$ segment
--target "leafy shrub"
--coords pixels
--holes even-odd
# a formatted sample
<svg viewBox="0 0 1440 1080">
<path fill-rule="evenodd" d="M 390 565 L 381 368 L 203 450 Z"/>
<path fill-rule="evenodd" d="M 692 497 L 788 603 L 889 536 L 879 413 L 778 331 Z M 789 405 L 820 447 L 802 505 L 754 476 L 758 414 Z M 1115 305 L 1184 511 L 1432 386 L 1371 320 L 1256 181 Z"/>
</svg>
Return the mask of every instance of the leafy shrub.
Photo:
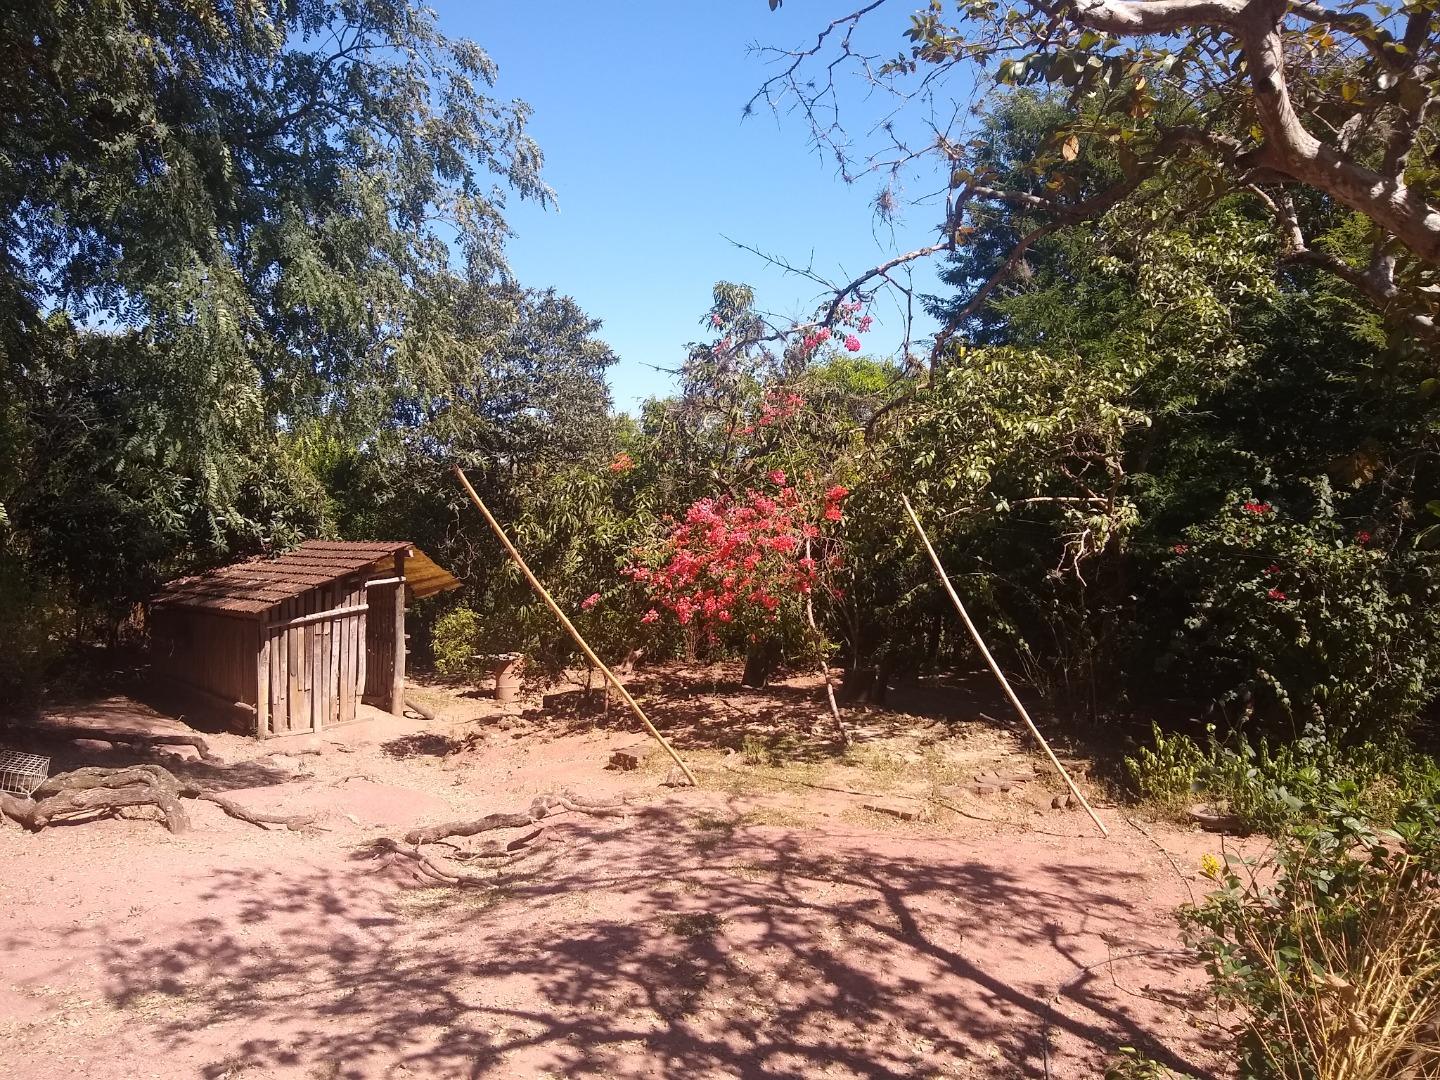
<svg viewBox="0 0 1440 1080">
<path fill-rule="evenodd" d="M 1293 512 L 1243 492 L 1234 492 L 1219 515 L 1186 531 L 1185 542 L 1174 546 L 1171 576 L 1193 600 L 1192 613 L 1159 666 L 1208 696 L 1219 689 L 1222 700 L 1293 730 L 1318 719 L 1335 735 L 1370 737 L 1402 727 L 1434 696 L 1440 671 L 1440 606 L 1432 553 L 1389 549 L 1360 525 L 1341 516 L 1338 499 L 1324 479 L 1309 482 L 1310 498 Z"/>
<path fill-rule="evenodd" d="M 1311 727 L 1300 739 L 1277 745 L 1262 737 L 1253 744 L 1241 733 L 1221 742 L 1210 727 L 1205 747 L 1184 734 L 1166 734 L 1155 727 L 1152 746 L 1142 747 L 1125 759 L 1125 767 L 1136 794 L 1145 801 L 1173 813 L 1202 797 L 1237 819 L 1245 829 L 1279 835 L 1290 826 L 1307 819 L 1317 805 L 1336 791 L 1342 792 L 1365 818 L 1389 825 L 1404 806 L 1440 788 L 1440 764 L 1401 741 L 1340 746 L 1321 729 Z"/>
<path fill-rule="evenodd" d="M 1208 762 L 1207 755 L 1194 740 L 1182 734 L 1166 734 L 1156 725 L 1152 725 L 1152 746 L 1142 746 L 1123 763 L 1136 794 L 1144 801 L 1172 811 L 1178 811 L 1190 802 Z"/>
<path fill-rule="evenodd" d="M 1178 1074 L 1133 1047 L 1122 1047 L 1115 1058 L 1108 1064 L 1104 1074 L 1104 1080 L 1194 1080 L 1187 1074 Z"/>
<path fill-rule="evenodd" d="M 477 645 L 480 635 L 480 619 L 477 613 L 468 607 L 458 607 L 443 615 L 436 621 L 432 634 L 432 646 L 436 669 L 443 676 L 454 678 L 467 677 L 474 678 L 482 674 L 483 663 L 476 659 Z"/>
<path fill-rule="evenodd" d="M 76 615 L 66 590 L 53 582 L 32 576 L 22 569 L 15 573 L 0 574 L 0 701 L 23 702 L 37 693 L 48 669 L 64 652 L 72 638 Z M 0 542 L 0 557 L 10 553 Z"/>
<path fill-rule="evenodd" d="M 1221 887 L 1199 905 L 1181 912 L 1188 941 L 1204 955 L 1220 1002 L 1244 1010 L 1239 1039 L 1240 1075 L 1247 1080 L 1422 1080 L 1440 1075 L 1440 849 L 1436 803 L 1440 788 L 1398 810 L 1392 829 L 1380 828 L 1368 821 L 1353 789 L 1333 783 L 1303 822 L 1287 830 L 1275 856 L 1254 866 L 1232 857 L 1225 868 L 1210 867 Z"/>
</svg>

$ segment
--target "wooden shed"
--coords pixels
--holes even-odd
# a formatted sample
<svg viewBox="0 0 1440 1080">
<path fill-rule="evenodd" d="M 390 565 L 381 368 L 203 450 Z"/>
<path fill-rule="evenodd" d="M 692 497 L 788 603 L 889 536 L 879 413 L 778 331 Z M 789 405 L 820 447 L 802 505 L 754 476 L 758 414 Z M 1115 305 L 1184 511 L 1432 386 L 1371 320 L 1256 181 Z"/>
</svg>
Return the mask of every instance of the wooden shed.
<svg viewBox="0 0 1440 1080">
<path fill-rule="evenodd" d="M 407 598 L 422 598 L 460 585 L 459 581 L 406 541 L 308 541 L 278 558 L 246 561 L 170 583 L 151 601 L 152 668 L 208 702 L 237 716 L 259 737 L 309 732 L 355 719 L 360 702 L 397 714 L 402 711 L 406 656 L 405 615 Z"/>
</svg>

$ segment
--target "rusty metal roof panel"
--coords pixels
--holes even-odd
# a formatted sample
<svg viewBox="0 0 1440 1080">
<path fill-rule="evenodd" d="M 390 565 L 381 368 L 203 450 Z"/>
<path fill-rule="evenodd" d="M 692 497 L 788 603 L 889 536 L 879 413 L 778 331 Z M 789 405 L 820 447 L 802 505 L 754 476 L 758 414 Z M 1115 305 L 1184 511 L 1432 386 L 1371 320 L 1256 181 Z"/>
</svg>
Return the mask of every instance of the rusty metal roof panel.
<svg viewBox="0 0 1440 1080">
<path fill-rule="evenodd" d="M 414 598 L 424 598 L 442 592 L 458 588 L 463 584 L 460 580 L 437 564 L 419 548 L 412 548 L 405 561 L 404 571 L 408 589 Z"/>
</svg>

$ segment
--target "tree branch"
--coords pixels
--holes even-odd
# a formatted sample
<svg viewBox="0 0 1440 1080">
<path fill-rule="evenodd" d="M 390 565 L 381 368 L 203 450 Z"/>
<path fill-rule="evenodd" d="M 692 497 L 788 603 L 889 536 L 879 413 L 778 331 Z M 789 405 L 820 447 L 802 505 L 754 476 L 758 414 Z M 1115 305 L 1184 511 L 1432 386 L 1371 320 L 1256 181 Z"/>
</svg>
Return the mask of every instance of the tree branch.
<svg viewBox="0 0 1440 1080">
<path fill-rule="evenodd" d="M 1229 28 L 1247 5 L 1246 0 L 1078 0 L 1074 9 L 1074 21 L 1083 28 L 1121 35 L 1168 33 L 1189 27 L 1205 25 Z"/>
<path fill-rule="evenodd" d="M 1278 26 L 1283 9 L 1269 0 L 1251 0 L 1237 24 L 1237 35 L 1249 65 L 1252 90 L 1261 125 L 1267 138 L 1262 152 L 1266 165 L 1326 192 L 1375 221 L 1428 263 L 1440 262 L 1440 213 L 1400 181 L 1360 165 L 1316 138 L 1305 127 L 1293 105 L 1284 66 L 1284 44 Z"/>
</svg>

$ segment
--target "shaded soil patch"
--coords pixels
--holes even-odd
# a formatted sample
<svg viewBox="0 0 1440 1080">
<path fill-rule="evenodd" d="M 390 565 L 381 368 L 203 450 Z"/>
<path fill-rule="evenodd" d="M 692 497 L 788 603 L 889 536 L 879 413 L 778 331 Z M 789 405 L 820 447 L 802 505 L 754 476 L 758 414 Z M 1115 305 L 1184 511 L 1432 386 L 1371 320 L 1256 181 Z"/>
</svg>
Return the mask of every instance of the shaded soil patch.
<svg viewBox="0 0 1440 1080">
<path fill-rule="evenodd" d="M 0 828 L 0 939 L 8 974 L 0 995 L 0 1049 L 12 1077 L 162 1078 L 465 1077 L 1045 1077 L 1096 1077 L 1120 1045 L 1135 1045 L 1195 1077 L 1219 1076 L 1222 1036 L 1200 998 L 1206 979 L 1180 946 L 1172 911 L 1200 886 L 1198 860 L 1214 839 L 1158 823 L 1145 835 L 1106 809 L 1112 840 L 1098 839 L 1081 815 L 1040 806 L 1043 782 L 964 804 L 996 821 L 945 813 L 909 822 L 864 810 L 873 794 L 931 803 L 982 769 L 1002 771 L 1031 760 L 1015 734 L 977 717 L 852 712 L 859 745 L 847 754 L 808 750 L 806 727 L 825 706 L 802 681 L 758 694 L 719 694 L 676 676 L 678 686 L 646 692 L 678 732 L 686 729 L 702 788 L 665 789 L 654 752 L 631 772 L 604 769 L 614 749 L 637 746 L 636 734 L 544 712 L 527 722 L 449 690 L 426 689 L 439 721 L 376 720 L 310 741 L 215 739 L 226 766 L 270 778 L 235 795 L 273 809 L 324 812 L 327 834 L 259 833 L 197 803 L 195 831 L 172 837 L 149 820 L 118 819 L 36 835 Z M 516 807 L 559 787 L 632 802 L 623 816 L 546 820 L 546 859 L 495 889 L 425 886 L 377 853 L 376 841 L 418 827 Z M 756 751 L 768 734 L 778 736 L 770 759 Z"/>
</svg>

